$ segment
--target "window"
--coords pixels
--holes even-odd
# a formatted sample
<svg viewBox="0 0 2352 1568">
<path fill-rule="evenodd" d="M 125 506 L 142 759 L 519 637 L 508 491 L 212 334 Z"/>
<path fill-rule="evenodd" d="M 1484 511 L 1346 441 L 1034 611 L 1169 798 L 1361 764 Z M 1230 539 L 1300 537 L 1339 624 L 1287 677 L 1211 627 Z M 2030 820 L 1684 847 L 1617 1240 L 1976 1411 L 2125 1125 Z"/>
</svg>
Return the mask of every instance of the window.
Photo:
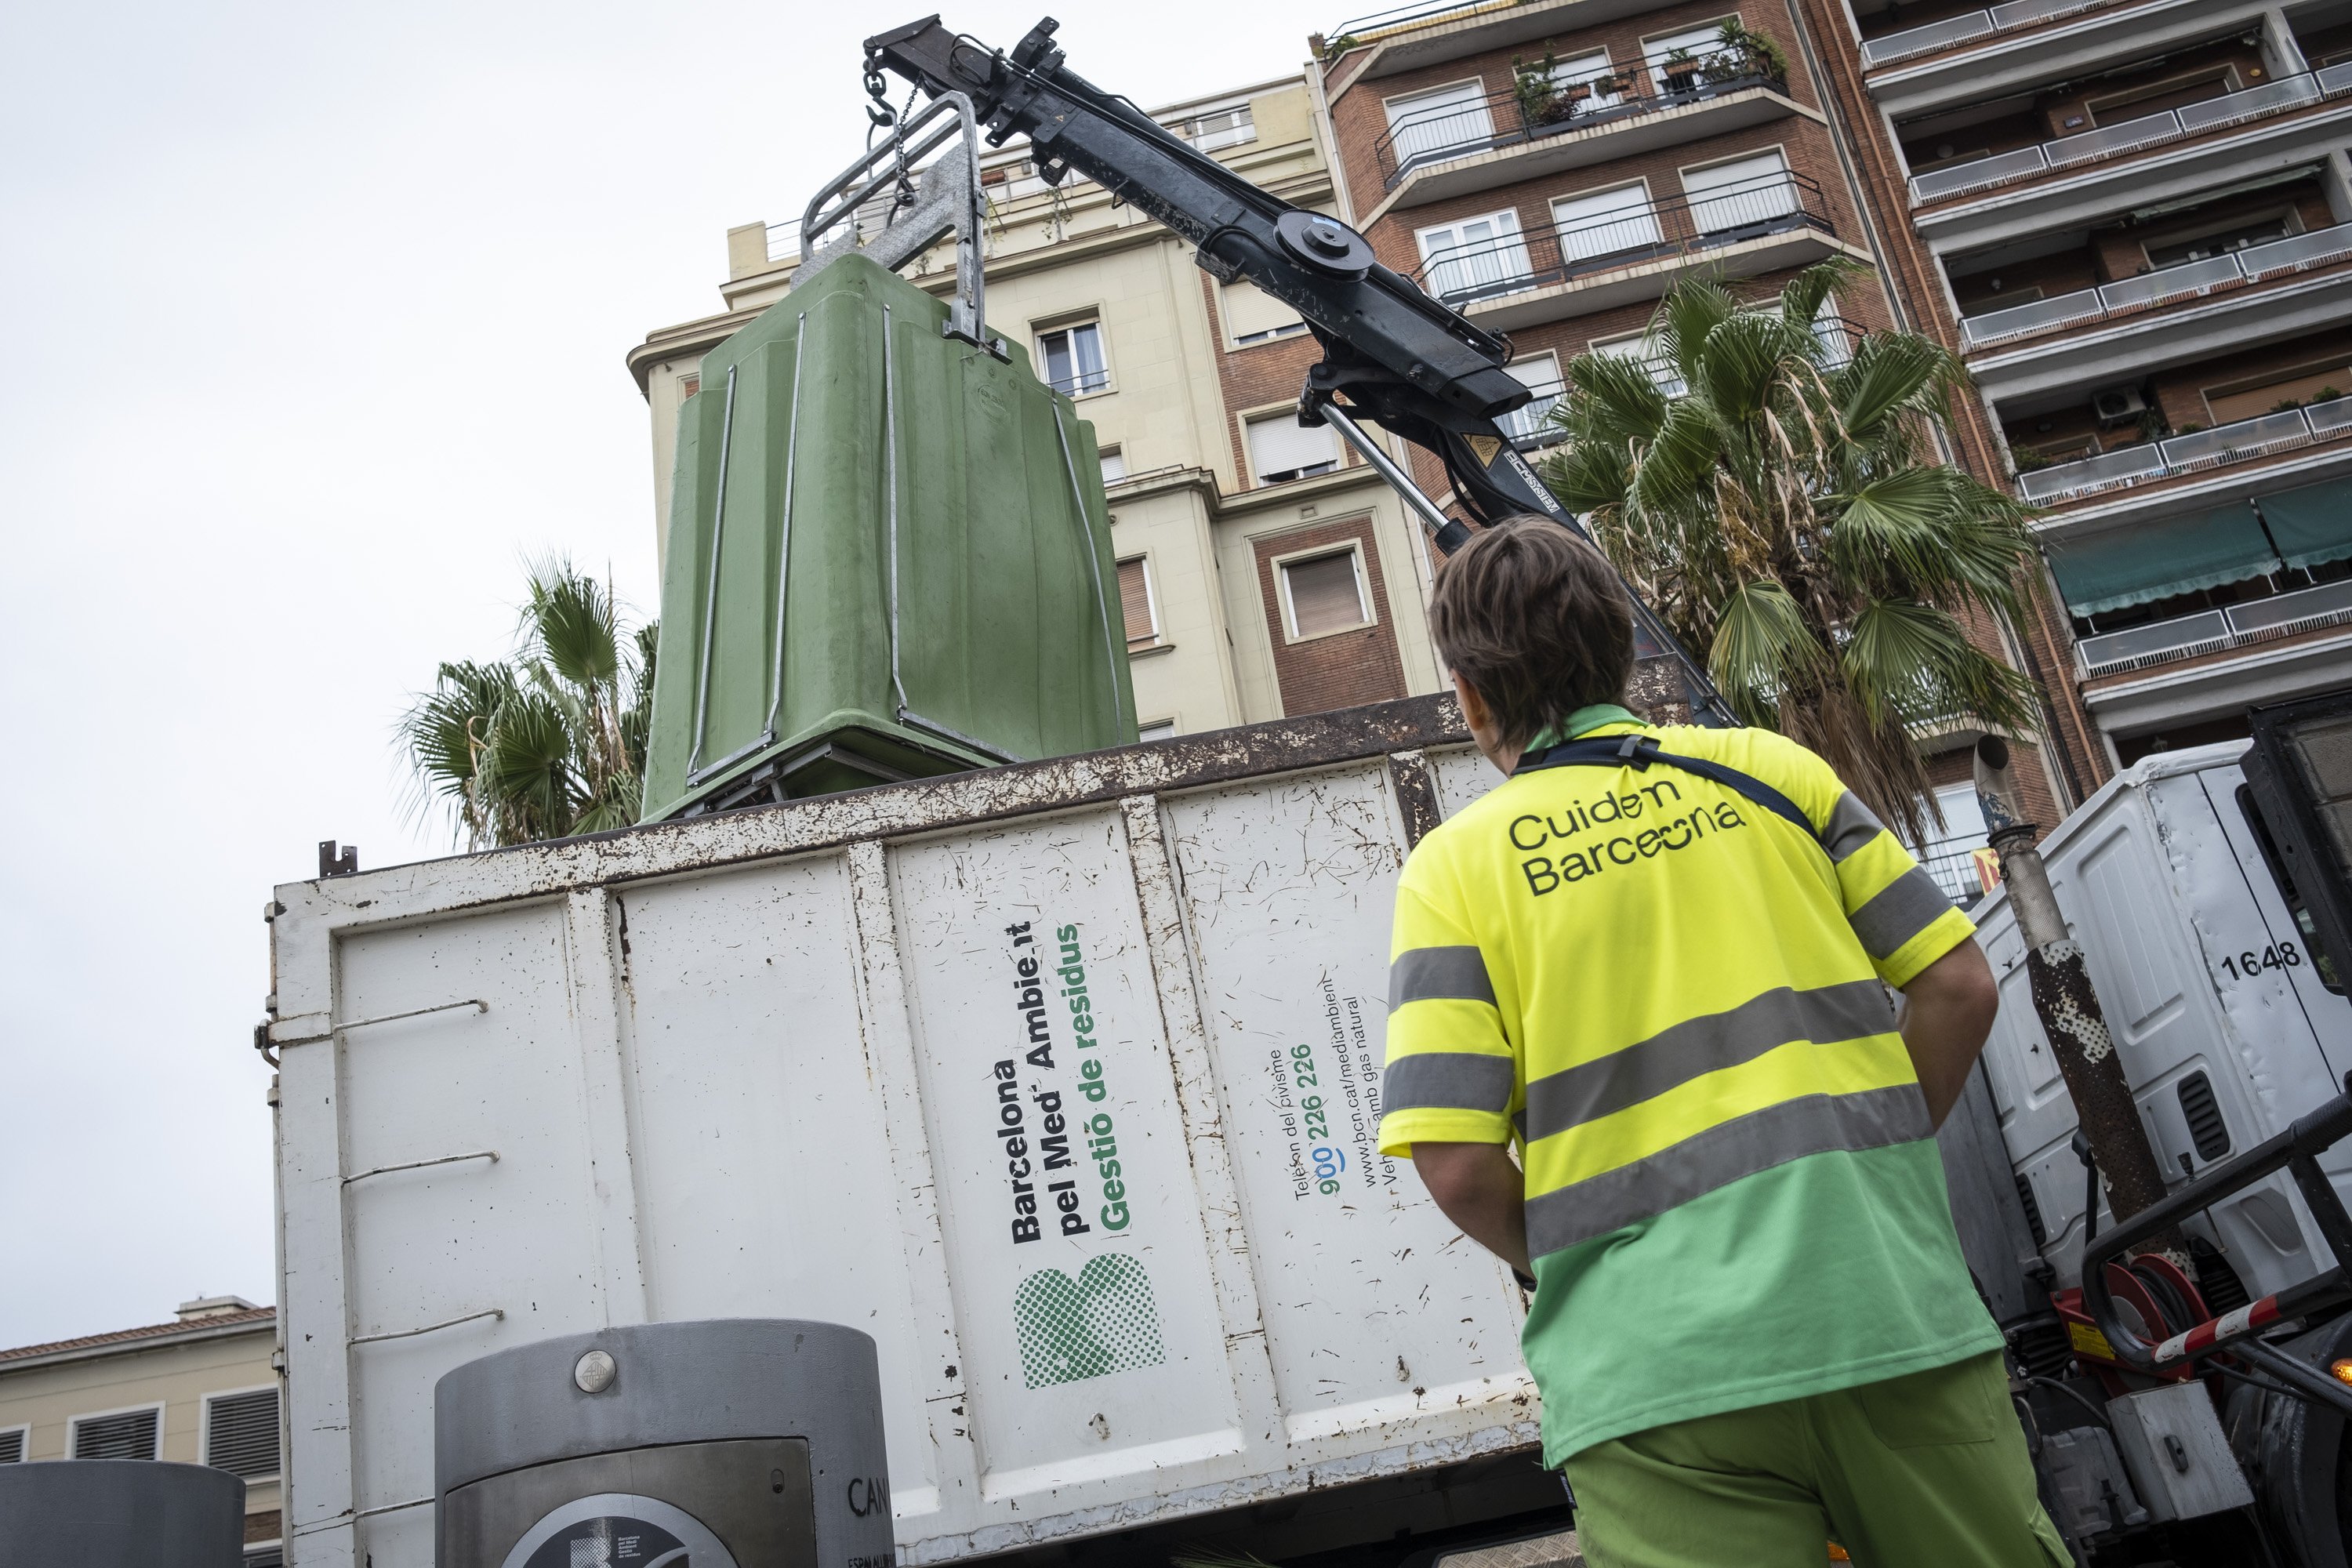
<svg viewBox="0 0 2352 1568">
<path fill-rule="evenodd" d="M 1178 134 L 1192 143 L 1196 150 L 1206 153 L 1231 146 L 1244 144 L 1255 140 L 1253 113 L 1249 105 L 1244 105 L 1206 112 L 1183 121 L 1175 128 Z"/>
<path fill-rule="evenodd" d="M 1307 330 L 1297 309 L 1264 292 L 1244 279 L 1220 286 L 1221 310 L 1229 341 L 1235 348 L 1303 333 Z"/>
<path fill-rule="evenodd" d="M 270 1544 L 247 1548 L 239 1568 L 283 1568 L 283 1550 L 280 1544 Z"/>
<path fill-rule="evenodd" d="M 2255 219 L 2238 218 L 2223 228 L 2187 237 L 2176 235 L 2163 241 L 2145 243 L 2143 249 L 2151 267 L 2158 268 L 2206 259 L 2216 256 L 2283 238 L 2296 231 L 2291 223 L 2292 212 L 2281 212 Z"/>
<path fill-rule="evenodd" d="M 1255 477 L 1260 484 L 1272 484 L 1332 471 L 1340 466 L 1337 434 L 1327 425 L 1299 426 L 1295 412 L 1285 412 L 1249 420 L 1246 426 L 1248 447 Z"/>
<path fill-rule="evenodd" d="M 2270 413 L 2285 405 L 2334 400 L 2336 396 L 2352 395 L 2352 366 L 2339 361 L 2330 364 L 2282 367 L 2264 375 L 2203 388 L 2203 397 L 2214 425 L 2228 424 Z"/>
<path fill-rule="evenodd" d="M 700 380 L 698 373 L 681 375 L 678 380 L 679 396 L 681 402 L 697 395 L 699 389 Z"/>
<path fill-rule="evenodd" d="M 1038 356 L 1043 363 L 1047 382 L 1063 394 L 1075 396 L 1103 390 L 1109 384 L 1099 322 L 1087 322 L 1041 334 L 1037 340 Z"/>
<path fill-rule="evenodd" d="M 1148 742 L 1173 738 L 1177 731 L 1176 722 L 1172 718 L 1143 723 L 1139 727 L 1139 741 Z"/>
<path fill-rule="evenodd" d="M 1101 449 L 1098 454 L 1102 480 L 1108 485 L 1126 478 L 1128 470 L 1121 447 L 1115 446 Z"/>
<path fill-rule="evenodd" d="M 1564 388 L 1557 355 L 1546 353 L 1511 363 L 1505 369 L 1537 395 L 1530 403 L 1500 417 L 1496 423 L 1516 442 L 1531 441 L 1547 434 L 1546 416 Z"/>
<path fill-rule="evenodd" d="M 29 1429 L 27 1426 L 21 1425 L 11 1428 L 0 1429 L 0 1463 L 18 1463 L 26 1460 Z"/>
<path fill-rule="evenodd" d="M 1769 229 L 1797 211 L 1794 187 L 1783 153 L 1775 150 L 1682 173 L 1683 187 L 1692 199 L 1690 217 L 1702 236 L 1736 237 L 1735 231 L 1749 228 Z"/>
<path fill-rule="evenodd" d="M 280 1470 L 278 1388 L 268 1387 L 206 1396 L 204 1405 L 204 1463 L 251 1480 L 278 1475 Z"/>
<path fill-rule="evenodd" d="M 1523 290 L 1533 286 L 1532 273 L 1515 211 L 1507 210 L 1416 231 L 1416 243 L 1425 266 L 1426 286 L 1431 293 L 1455 304 Z"/>
<path fill-rule="evenodd" d="M 1118 562 L 1118 575 L 1128 643 L 1130 652 L 1160 645 L 1160 634 L 1155 596 L 1147 558 L 1139 556 Z"/>
<path fill-rule="evenodd" d="M 1371 620 L 1358 548 L 1351 544 L 1331 552 L 1279 563 L 1286 618 L 1293 640 L 1299 640 L 1370 625 Z"/>
<path fill-rule="evenodd" d="M 1643 60 L 1655 86 L 1663 90 L 1666 87 L 1665 71 L 1669 57 L 1679 51 L 1693 59 L 1701 59 L 1720 50 L 1723 25 L 1731 17 L 1723 17 L 1689 28 L 1643 39 Z"/>
<path fill-rule="evenodd" d="M 1645 184 L 1638 183 L 1553 201 L 1553 214 L 1564 261 L 1649 252 L 1664 242 Z"/>
<path fill-rule="evenodd" d="M 1662 394 L 1669 397 L 1683 395 L 1688 388 L 1662 344 L 1643 334 L 1633 335 L 1606 342 L 1596 341 L 1588 344 L 1588 353 L 1632 359 L 1643 364 Z"/>
<path fill-rule="evenodd" d="M 1483 80 L 1475 79 L 1428 91 L 1386 100 L 1384 106 L 1391 137 L 1393 160 L 1400 173 L 1452 153 L 1481 147 L 1494 141 L 1494 130 Z"/>
<path fill-rule="evenodd" d="M 73 1418 L 69 1423 L 68 1453 L 73 1459 L 156 1459 L 163 1405 L 155 1405 L 140 1408 Z"/>
<path fill-rule="evenodd" d="M 1582 101 L 1587 111 L 1615 106 L 1622 101 L 1622 92 L 1617 89 L 1621 84 L 1614 79 L 1610 54 L 1602 49 L 1556 62 L 1549 79 L 1560 89 L 1574 89 L 1606 80 L 1612 90 L 1592 93 Z"/>
</svg>

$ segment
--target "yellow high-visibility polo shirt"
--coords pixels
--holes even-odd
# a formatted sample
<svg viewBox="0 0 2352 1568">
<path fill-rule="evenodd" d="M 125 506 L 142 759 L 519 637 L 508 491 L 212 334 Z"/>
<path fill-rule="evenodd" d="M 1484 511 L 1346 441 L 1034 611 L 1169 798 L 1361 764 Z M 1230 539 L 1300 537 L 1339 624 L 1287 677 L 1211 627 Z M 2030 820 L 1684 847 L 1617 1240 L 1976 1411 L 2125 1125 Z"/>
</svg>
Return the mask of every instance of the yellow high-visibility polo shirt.
<svg viewBox="0 0 2352 1568">
<path fill-rule="evenodd" d="M 1972 934 L 1973 925 L 1818 756 L 1776 733 L 1611 722 L 1589 735 L 1654 734 L 1662 749 L 1728 765 L 1779 791 L 1813 825 L 1811 834 L 1726 785 L 1671 765 L 1565 766 L 1523 772 L 1431 832 L 1408 858 L 1396 901 L 1381 1151 L 1409 1155 L 1416 1140 L 1520 1144 L 1537 1289 L 1522 1345 L 1543 1397 L 1547 1464 L 1591 1444 L 1666 1423 L 1848 1387 L 1953 1362 L 2001 1344 L 1960 1257 L 1927 1110 L 1887 995 Z"/>
</svg>

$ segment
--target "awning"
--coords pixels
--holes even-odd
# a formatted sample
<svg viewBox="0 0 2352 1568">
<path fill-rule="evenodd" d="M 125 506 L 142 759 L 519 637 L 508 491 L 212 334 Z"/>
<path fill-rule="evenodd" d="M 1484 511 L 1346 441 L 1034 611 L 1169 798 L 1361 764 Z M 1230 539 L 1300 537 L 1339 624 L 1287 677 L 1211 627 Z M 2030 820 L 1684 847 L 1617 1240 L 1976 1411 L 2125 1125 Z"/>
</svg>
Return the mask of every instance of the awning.
<svg viewBox="0 0 2352 1568">
<path fill-rule="evenodd" d="M 2052 541 L 2046 551 L 2066 603 L 2074 614 L 2090 616 L 2271 574 L 2279 568 L 2278 562 L 2250 504 L 2242 500 L 2208 511 L 2124 527 L 2084 539 Z"/>
<path fill-rule="evenodd" d="M 2257 503 L 2284 559 L 2291 566 L 2304 568 L 2327 562 L 2352 558 L 2352 481 L 2337 480 L 2307 486 L 2260 497 Z"/>
</svg>

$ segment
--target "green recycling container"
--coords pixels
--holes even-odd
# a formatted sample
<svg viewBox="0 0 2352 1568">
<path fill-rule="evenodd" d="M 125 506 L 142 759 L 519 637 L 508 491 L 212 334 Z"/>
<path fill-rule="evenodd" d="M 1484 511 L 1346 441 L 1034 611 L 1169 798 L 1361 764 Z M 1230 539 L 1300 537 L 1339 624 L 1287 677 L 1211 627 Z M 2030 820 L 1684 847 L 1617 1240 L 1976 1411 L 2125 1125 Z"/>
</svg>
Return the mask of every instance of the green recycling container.
<svg viewBox="0 0 2352 1568">
<path fill-rule="evenodd" d="M 646 822 L 1134 742 L 1136 720 L 1099 463 L 1091 426 L 1034 374 L 1021 346 L 1000 342 L 1002 355 L 944 334 L 946 305 L 862 256 L 835 259 L 704 359 L 699 390 L 681 409 L 645 793 Z"/>
</svg>

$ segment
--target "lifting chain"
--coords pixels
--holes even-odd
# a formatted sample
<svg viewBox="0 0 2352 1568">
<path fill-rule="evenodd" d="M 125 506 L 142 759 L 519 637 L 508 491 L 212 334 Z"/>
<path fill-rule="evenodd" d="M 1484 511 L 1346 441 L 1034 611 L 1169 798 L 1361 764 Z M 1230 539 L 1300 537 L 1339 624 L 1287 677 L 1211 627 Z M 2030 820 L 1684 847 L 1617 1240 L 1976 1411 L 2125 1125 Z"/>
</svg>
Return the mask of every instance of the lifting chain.
<svg viewBox="0 0 2352 1568">
<path fill-rule="evenodd" d="M 906 117 L 912 108 L 917 89 L 910 87 L 906 105 L 894 110 L 887 100 L 887 82 L 881 71 L 877 56 L 868 56 L 864 69 L 864 87 L 870 101 L 865 106 L 870 123 L 866 144 L 870 150 L 876 132 L 887 128 L 891 132 L 895 155 L 894 185 L 890 207 L 883 221 L 887 224 L 898 212 L 912 205 L 916 197 L 908 160 L 905 129 Z"/>
</svg>

